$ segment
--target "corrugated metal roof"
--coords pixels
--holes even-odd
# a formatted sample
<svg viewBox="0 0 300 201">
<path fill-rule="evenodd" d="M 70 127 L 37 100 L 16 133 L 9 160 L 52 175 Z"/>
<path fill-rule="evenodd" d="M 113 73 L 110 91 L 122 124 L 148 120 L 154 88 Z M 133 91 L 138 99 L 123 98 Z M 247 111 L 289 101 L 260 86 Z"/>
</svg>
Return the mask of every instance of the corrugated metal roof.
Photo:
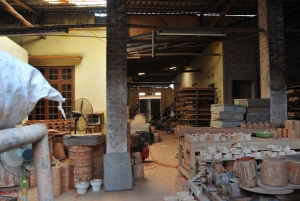
<svg viewBox="0 0 300 201">
<path fill-rule="evenodd" d="M 101 3 L 95 4 L 94 3 L 100 1 L 91 0 L 87 2 L 92 2 L 89 4 L 79 5 L 74 3 L 74 2 L 79 3 L 83 2 L 83 3 L 88 1 L 79 1 L 81 0 L 73 1 L 60 1 L 63 3 L 60 3 L 54 4 L 44 0 L 19 0 L 23 3 L 29 6 L 39 12 L 58 12 L 56 11 L 63 12 L 106 12 L 106 4 Z M 6 0 L 6 2 L 12 6 L 15 10 L 19 12 L 28 11 L 13 0 Z M 0 4 L 0 11 L 5 11 L 4 7 Z"/>
<path fill-rule="evenodd" d="M 126 5 L 127 13 L 136 16 L 136 22 L 130 18 L 128 21 L 134 24 L 151 25 L 160 25 L 165 24 L 165 26 L 194 27 L 198 26 L 207 27 L 212 24 L 217 17 L 231 4 L 225 17 L 215 23 L 215 28 L 238 27 L 239 24 L 251 21 L 257 21 L 257 18 L 244 17 L 228 17 L 228 15 L 257 15 L 258 11 L 257 4 L 258 0 L 240 0 L 236 1 L 232 0 L 126 0 Z M 180 36 L 181 40 L 175 40 L 174 36 L 170 36 L 165 38 L 156 37 L 155 53 L 160 54 L 167 53 L 170 55 L 175 52 L 174 56 L 162 57 L 164 56 L 146 57 L 140 57 L 140 59 L 128 59 L 128 76 L 134 76 L 133 81 L 138 83 L 142 82 L 147 86 L 144 82 L 150 83 L 157 82 L 162 84 L 171 82 L 178 73 L 175 71 L 166 72 L 166 69 L 172 66 L 176 66 L 178 70 L 182 70 L 195 57 L 191 56 L 175 56 L 176 53 L 201 53 L 207 44 L 211 43 L 215 38 L 205 38 L 200 41 L 196 38 L 192 41 L 190 37 L 184 36 Z M 61 4 L 51 4 L 45 0 L 19 0 L 38 12 L 63 14 L 66 13 L 107 13 L 105 4 L 93 4 L 98 0 L 89 0 L 92 4 L 78 5 L 67 0 L 61 0 Z M 128 44 L 128 56 L 135 53 L 139 53 L 151 54 L 152 51 L 150 37 L 142 36 L 142 34 L 150 34 L 152 27 L 146 28 L 134 28 L 129 30 L 138 30 L 134 33 L 129 32 L 130 36 Z M 297 14 L 300 9 L 300 0 L 274 0 L 274 3 L 283 3 L 285 16 L 290 16 L 291 22 L 286 23 L 286 27 L 298 22 L 293 28 L 296 28 L 300 26 L 299 20 Z M 144 17 L 135 14 L 153 14 L 154 17 L 158 14 L 166 14 L 172 17 L 175 13 L 179 18 L 169 19 L 163 19 L 160 17 L 149 21 L 149 18 L 141 19 Z M 6 0 L 19 14 L 31 12 L 16 3 L 16 0 Z M 132 36 L 141 36 L 145 40 L 134 41 Z M 146 76 L 137 76 L 137 73 L 142 70 L 146 72 Z M 0 3 L 0 13 L 8 13 Z M 191 14 L 198 19 L 193 21 L 186 16 Z M 81 2 L 85 2 L 88 0 L 71 0 L 77 3 Z M 149 77 L 149 73 L 156 74 L 155 76 Z M 176 20 L 180 18 L 181 24 Z M 184 17 L 178 16 L 179 15 L 184 15 Z"/>
</svg>

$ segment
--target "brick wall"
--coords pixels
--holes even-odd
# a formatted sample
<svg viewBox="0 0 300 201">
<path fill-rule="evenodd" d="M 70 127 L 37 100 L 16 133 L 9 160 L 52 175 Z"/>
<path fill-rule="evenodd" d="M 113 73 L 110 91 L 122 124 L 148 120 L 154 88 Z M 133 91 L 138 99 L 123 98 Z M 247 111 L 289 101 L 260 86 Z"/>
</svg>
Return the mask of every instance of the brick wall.
<svg viewBox="0 0 300 201">
<path fill-rule="evenodd" d="M 262 78 L 261 81 L 261 96 L 266 98 L 270 98 L 270 88 L 265 82 L 264 78 L 269 75 L 270 79 L 271 87 L 276 88 L 280 88 L 281 83 L 285 81 L 285 76 L 277 74 L 280 70 L 277 69 L 285 69 L 285 55 L 284 34 L 283 30 L 284 25 L 283 16 L 283 9 L 281 4 L 277 4 L 270 0 L 262 0 L 258 1 L 258 5 L 259 27 L 263 30 L 260 34 L 259 38 L 260 42 L 260 65 L 262 66 L 261 71 Z M 270 70 L 270 74 L 268 73 Z"/>
<path fill-rule="evenodd" d="M 127 152 L 127 118 L 126 114 L 127 100 L 127 53 L 126 49 L 127 33 L 127 29 L 125 0 L 116 1 L 114 0 L 107 0 L 107 18 L 108 22 L 107 29 L 107 68 L 106 77 L 107 81 L 106 85 L 107 91 L 107 153 L 122 153 Z"/>
<path fill-rule="evenodd" d="M 246 80 L 253 81 L 254 93 L 254 98 L 257 97 L 258 91 L 257 86 L 259 86 L 258 82 L 259 72 L 259 64 L 258 41 L 258 34 L 250 35 L 227 36 L 225 41 L 223 41 L 223 65 L 224 87 L 224 104 L 233 104 L 232 95 L 232 80 Z"/>
<path fill-rule="evenodd" d="M 277 4 L 272 0 L 259 0 L 258 3 L 258 18 L 259 28 L 263 29 L 259 34 L 259 40 L 261 75 L 261 98 L 270 98 L 270 121 L 276 123 L 282 123 L 287 117 L 287 101 L 285 84 L 286 80 L 285 73 L 285 50 L 284 31 L 283 4 Z"/>
</svg>

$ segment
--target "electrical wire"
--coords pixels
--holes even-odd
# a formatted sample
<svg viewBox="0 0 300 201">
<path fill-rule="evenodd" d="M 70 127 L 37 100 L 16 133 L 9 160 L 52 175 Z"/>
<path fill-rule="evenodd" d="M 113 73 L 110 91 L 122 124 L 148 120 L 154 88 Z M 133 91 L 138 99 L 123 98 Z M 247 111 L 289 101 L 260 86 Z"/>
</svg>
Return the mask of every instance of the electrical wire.
<svg viewBox="0 0 300 201">
<path fill-rule="evenodd" d="M 282 85 L 276 88 L 271 86 L 270 75 L 270 69 L 263 78 L 263 79 L 265 83 L 268 87 L 270 90 L 275 91 L 281 91 L 282 89 L 286 87 L 286 83 L 284 82 L 283 81 Z M 283 73 L 284 74 L 285 74 L 284 70 L 278 67 L 274 69 L 277 69 Z"/>
<path fill-rule="evenodd" d="M 94 34 L 90 29 L 89 31 L 96 37 L 98 38 L 96 39 L 98 39 L 104 43 L 107 43 L 105 42 L 99 37 Z"/>
<path fill-rule="evenodd" d="M 156 166 L 152 164 L 145 164 L 144 162 L 143 167 L 144 165 L 144 170 L 150 170 L 155 168 Z M 147 167 L 148 167 L 148 168 L 147 169 Z"/>
<path fill-rule="evenodd" d="M 175 45 L 168 46 L 168 48 L 172 48 L 181 47 L 190 48 L 202 46 L 210 46 L 220 44 L 218 43 L 212 43 L 208 44 L 202 44 L 189 46 L 177 44 Z M 254 37 L 257 37 L 258 35 L 257 33 L 256 35 L 248 36 L 236 39 L 234 39 L 226 41 L 222 41 L 222 43 L 226 43 L 242 40 Z M 143 51 L 141 50 L 136 50 L 132 51 L 127 52 L 129 53 L 136 52 L 140 53 L 140 51 Z M 144 51 L 146 51 L 146 50 L 142 50 Z M 145 48 L 148 49 L 150 48 Z"/>
<path fill-rule="evenodd" d="M 149 147 L 149 151 L 152 158 L 155 163 L 162 166 L 173 168 L 177 168 L 178 170 L 178 165 L 176 165 L 168 164 L 157 161 L 154 157 L 151 148 L 150 150 L 150 145 Z"/>
</svg>

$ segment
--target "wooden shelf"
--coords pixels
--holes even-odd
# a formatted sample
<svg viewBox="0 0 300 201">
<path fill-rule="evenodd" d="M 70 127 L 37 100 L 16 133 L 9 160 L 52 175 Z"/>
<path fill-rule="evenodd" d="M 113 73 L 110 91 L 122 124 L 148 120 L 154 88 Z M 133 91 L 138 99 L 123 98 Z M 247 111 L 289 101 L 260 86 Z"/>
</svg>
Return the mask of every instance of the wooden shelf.
<svg viewBox="0 0 300 201">
<path fill-rule="evenodd" d="M 176 92 L 177 97 L 176 95 L 175 100 L 177 109 L 175 109 L 176 111 L 181 113 L 174 114 L 177 116 L 178 121 L 184 124 L 184 125 L 199 126 L 209 126 L 209 122 L 211 118 L 211 116 L 210 105 L 215 103 L 215 90 L 214 88 L 206 87 L 188 87 L 186 88 L 182 88 Z M 193 113 L 189 115 L 188 111 Z M 182 114 L 186 111 L 188 113 L 184 114 Z M 191 109 L 187 107 L 192 106 Z M 193 118 L 188 118 L 191 117 Z M 205 117 L 207 118 L 202 118 Z"/>
<path fill-rule="evenodd" d="M 295 114 L 296 115 L 291 115 L 292 111 L 293 112 L 297 113 L 297 111 L 300 111 L 300 99 L 298 99 L 300 95 L 300 85 L 298 84 L 294 84 L 296 85 L 288 85 L 287 88 L 287 110 L 288 114 L 287 115 L 289 120 L 299 120 L 299 115 Z"/>
</svg>

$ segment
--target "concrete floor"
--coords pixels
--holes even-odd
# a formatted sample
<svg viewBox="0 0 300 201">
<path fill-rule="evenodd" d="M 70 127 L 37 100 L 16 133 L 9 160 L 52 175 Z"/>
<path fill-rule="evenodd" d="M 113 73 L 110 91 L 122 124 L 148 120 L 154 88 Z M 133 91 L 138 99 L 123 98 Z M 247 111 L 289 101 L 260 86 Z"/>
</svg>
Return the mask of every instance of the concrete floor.
<svg viewBox="0 0 300 201">
<path fill-rule="evenodd" d="M 158 165 L 153 162 L 153 158 L 149 154 L 149 158 L 145 160 L 144 165 L 144 179 L 136 181 L 132 190 L 125 190 L 119 191 L 105 192 L 103 188 L 100 192 L 93 192 L 90 186 L 87 193 L 83 195 L 78 195 L 75 188 L 58 196 L 54 196 L 56 201 L 94 201 L 98 200 L 105 201 L 142 201 L 140 200 L 149 201 L 154 201 L 163 200 L 164 196 L 172 195 L 176 195 L 178 186 L 177 183 L 185 183 L 185 179 L 181 177 L 177 177 L 177 169 Z M 177 149 L 177 136 L 169 132 L 168 134 L 164 131 L 157 131 L 160 133 L 161 141 L 154 144 L 150 146 L 150 150 L 151 150 L 155 159 L 160 162 L 167 164 L 177 165 L 177 158 L 173 157 Z M 34 187 L 28 189 L 28 195 L 27 200 L 32 201 L 38 201 L 37 193 L 37 189 Z M 20 189 L 18 193 L 20 200 L 22 200 L 22 194 Z M 12 193 L 11 196 L 17 196 L 17 193 Z"/>
<path fill-rule="evenodd" d="M 163 200 L 163 196 L 174 195 L 181 189 L 182 190 L 186 189 L 186 180 L 182 177 L 178 177 L 178 172 L 176 168 L 172 168 L 159 165 L 153 162 L 153 159 L 166 164 L 177 165 L 178 161 L 175 155 L 177 148 L 177 136 L 169 132 L 168 134 L 164 131 L 157 131 L 160 133 L 161 141 L 150 146 L 154 159 L 149 154 L 149 158 L 144 161 L 144 179 L 136 181 L 132 190 L 128 190 L 107 192 L 102 188 L 100 192 L 93 192 L 90 186 L 87 193 L 83 195 L 78 195 L 75 188 L 58 196 L 54 196 L 56 201 L 94 201 L 98 200 L 105 201 L 156 201 Z M 299 201 L 300 197 L 300 190 L 296 190 L 291 194 L 277 197 L 282 201 Z M 27 200 L 32 201 L 38 201 L 37 192 L 37 188 L 29 188 Z M 250 199 L 248 198 L 242 198 L 238 199 L 232 199 L 235 201 L 245 201 Z M 21 189 L 17 193 L 21 201 L 22 199 Z M 17 196 L 16 192 L 6 195 L 8 196 Z"/>
</svg>

